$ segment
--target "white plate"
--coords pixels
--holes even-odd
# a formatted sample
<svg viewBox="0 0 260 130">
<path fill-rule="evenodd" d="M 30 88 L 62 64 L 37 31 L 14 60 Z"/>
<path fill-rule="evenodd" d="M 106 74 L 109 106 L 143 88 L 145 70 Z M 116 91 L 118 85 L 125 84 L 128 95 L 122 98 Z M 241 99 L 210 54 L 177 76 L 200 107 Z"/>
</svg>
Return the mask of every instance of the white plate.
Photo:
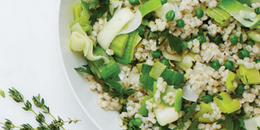
<svg viewBox="0 0 260 130">
<path fill-rule="evenodd" d="M 60 45 L 61 53 L 63 61 L 64 67 L 65 73 L 66 71 L 66 76 L 74 94 L 82 108 L 89 117 L 97 127 L 101 130 L 119 130 L 118 121 L 119 121 L 118 114 L 117 112 L 106 111 L 102 109 L 97 105 L 96 101 L 97 97 L 97 93 L 90 90 L 86 84 L 87 84 L 87 80 L 79 74 L 74 70 L 75 67 L 79 67 L 85 64 L 86 64 L 86 60 L 83 58 L 83 54 L 82 53 L 78 53 L 72 52 L 69 48 L 70 31 L 69 26 L 72 23 L 73 19 L 73 4 L 80 0 L 63 0 L 61 1 L 60 10 L 59 23 Z"/>
</svg>

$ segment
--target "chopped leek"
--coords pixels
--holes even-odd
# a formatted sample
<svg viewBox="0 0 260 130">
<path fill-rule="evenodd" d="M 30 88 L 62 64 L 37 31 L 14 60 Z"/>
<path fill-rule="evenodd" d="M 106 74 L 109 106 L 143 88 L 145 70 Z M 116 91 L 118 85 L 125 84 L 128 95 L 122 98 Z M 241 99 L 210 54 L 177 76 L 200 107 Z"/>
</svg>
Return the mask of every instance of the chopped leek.
<svg viewBox="0 0 260 130">
<path fill-rule="evenodd" d="M 195 61 L 195 54 L 191 53 L 187 53 L 189 54 L 186 54 L 182 56 L 182 60 L 180 61 L 175 62 L 176 66 L 177 66 L 183 70 L 185 70 L 185 71 L 193 66 L 193 62 Z"/>
<path fill-rule="evenodd" d="M 244 120 L 245 126 L 246 129 L 249 130 L 260 130 L 258 129 L 260 126 L 260 116 L 259 115 L 255 117 L 253 117 L 249 119 Z"/>
<path fill-rule="evenodd" d="M 155 79 L 158 79 L 165 69 L 167 67 L 159 61 L 156 61 L 156 62 L 152 68 L 149 74 L 149 76 Z"/>
<path fill-rule="evenodd" d="M 212 109 L 210 104 L 202 103 L 200 105 L 200 109 L 198 113 L 196 114 L 195 114 L 194 118 L 199 118 L 197 119 L 201 122 L 209 122 L 207 123 L 211 122 L 213 122 L 208 119 L 210 118 L 205 118 L 204 119 L 203 114 L 208 113 L 212 113 L 213 111 L 213 109 Z"/>
<path fill-rule="evenodd" d="M 257 42 L 260 42 L 260 34 L 255 31 L 248 31 L 248 37 L 253 40 Z M 259 25 L 258 24 L 258 26 L 259 26 Z"/>
<path fill-rule="evenodd" d="M 187 100 L 189 101 L 196 102 L 199 97 L 199 94 L 195 93 L 196 92 L 192 90 L 191 86 L 184 86 L 183 89 L 183 96 L 182 97 Z"/>
<path fill-rule="evenodd" d="M 141 106 L 139 110 L 139 114 L 143 116 L 148 116 L 148 111 L 146 107 L 146 101 L 151 99 L 153 97 L 148 96 L 144 96 L 144 99 L 142 101 Z"/>
<path fill-rule="evenodd" d="M 123 3 L 122 1 L 114 0 L 110 0 L 109 3 L 110 1 L 109 7 L 109 11 L 112 15 L 113 14 L 115 9 L 118 8 L 116 9 L 120 9 Z"/>
<path fill-rule="evenodd" d="M 115 61 L 111 56 L 107 56 L 106 53 L 101 47 L 97 46 L 94 50 L 94 54 L 96 55 L 100 55 L 108 58 L 109 62 L 107 64 L 103 64 L 106 63 L 101 59 L 97 60 L 92 62 L 95 66 L 100 74 L 104 80 L 108 79 L 114 76 L 119 74 L 120 73 L 120 69 L 118 65 Z"/>
<path fill-rule="evenodd" d="M 221 92 L 218 96 L 214 97 L 214 100 L 219 108 L 220 108 L 223 113 L 228 113 L 228 114 L 237 111 L 235 110 L 239 110 L 241 107 L 241 106 L 238 100 L 236 99 L 232 100 L 229 94 L 225 92 Z"/>
<path fill-rule="evenodd" d="M 128 38 L 128 34 L 121 34 L 123 35 L 119 35 L 115 37 L 111 44 L 109 48 L 113 50 L 116 56 L 120 57 L 121 59 L 123 55 L 124 54 L 126 45 Z"/>
<path fill-rule="evenodd" d="M 135 30 L 141 25 L 142 21 L 142 15 L 140 11 L 138 9 L 135 13 L 134 19 L 133 19 L 127 23 L 119 33 L 120 34 L 124 34 L 132 32 Z"/>
<path fill-rule="evenodd" d="M 233 83 L 234 82 L 236 78 L 236 74 L 230 71 L 229 72 L 229 73 L 226 79 L 226 85 L 228 89 L 229 90 L 233 92 L 234 92 L 237 86 L 234 86 Z"/>
<path fill-rule="evenodd" d="M 71 28 L 74 24 L 78 23 L 82 26 L 85 26 L 90 24 L 89 17 L 90 19 L 90 12 L 88 8 L 89 4 L 88 6 L 88 2 L 87 4 L 84 0 L 81 0 L 82 8 L 83 9 L 79 18 L 78 18 L 73 22 L 72 23 L 70 26 Z M 75 15 L 75 12 L 74 13 Z"/>
<path fill-rule="evenodd" d="M 114 15 L 111 19 L 110 21 L 105 24 L 103 29 L 98 33 L 97 38 L 98 43 L 104 50 L 108 49 L 110 45 L 113 40 L 118 34 L 123 27 L 132 19 L 134 18 L 134 14 L 132 12 L 129 8 L 125 8 L 121 9 L 117 12 Z"/>
<path fill-rule="evenodd" d="M 74 15 L 74 20 L 78 19 L 80 17 L 82 9 L 82 6 L 80 2 L 76 3 L 75 3 L 73 7 Z"/>
<path fill-rule="evenodd" d="M 175 95 L 174 103 L 175 111 L 177 111 L 177 112 L 181 110 L 182 106 L 182 89 L 177 89 Z"/>
<path fill-rule="evenodd" d="M 159 104 L 154 110 L 156 118 L 158 122 L 161 126 L 165 126 L 165 125 L 175 121 L 178 119 L 178 112 L 176 112 L 174 107 L 167 106 L 162 104 Z"/>
<path fill-rule="evenodd" d="M 71 33 L 70 44 L 70 49 L 74 51 L 78 51 L 82 52 L 84 50 L 86 39 L 84 37 L 84 35 L 83 35 L 78 32 L 73 32 Z"/>
<path fill-rule="evenodd" d="M 237 74 L 239 78 L 240 78 L 244 85 L 245 84 L 259 84 L 260 82 L 260 74 L 258 70 L 256 69 L 247 69 L 245 66 L 241 65 L 240 64 L 238 71 L 237 69 Z"/>
<path fill-rule="evenodd" d="M 153 11 L 161 7 L 162 5 L 160 0 L 150 0 L 148 1 L 141 6 L 140 7 L 139 9 L 142 15 L 143 18 L 144 16 L 152 11 Z"/>
<path fill-rule="evenodd" d="M 259 25 L 260 21 L 260 15 L 256 15 L 254 18 L 250 17 L 250 13 L 254 13 L 254 11 L 248 7 L 246 7 L 241 3 L 235 0 L 223 0 L 218 4 L 218 8 L 219 7 L 227 12 L 231 15 L 243 25 L 246 27 L 250 27 L 248 28 L 252 29 Z M 239 12 L 244 10 L 245 16 L 242 17 Z"/>
<path fill-rule="evenodd" d="M 168 11 L 172 10 L 172 8 L 170 4 L 171 3 L 166 3 L 164 4 L 159 8 L 155 10 L 156 15 L 161 18 L 165 17 L 165 15 Z"/>
<path fill-rule="evenodd" d="M 221 25 L 223 26 L 227 26 L 230 22 L 229 21 L 230 16 L 229 13 L 228 13 L 225 11 L 217 7 L 213 8 L 208 8 L 206 11 L 207 15 L 213 19 Z"/>
<path fill-rule="evenodd" d="M 152 66 L 150 66 L 146 64 L 142 64 L 141 74 L 140 77 L 139 81 L 140 85 L 141 86 L 148 89 L 149 90 L 153 91 L 153 87 L 154 83 L 155 80 L 151 77 L 149 75 L 150 70 L 151 72 Z"/>
<path fill-rule="evenodd" d="M 173 85 L 176 87 L 174 88 L 183 87 L 184 85 L 184 74 L 171 70 L 166 68 L 163 72 L 160 77 L 161 77 L 166 81 L 168 85 Z"/>
<path fill-rule="evenodd" d="M 136 47 L 141 40 L 141 38 L 138 34 L 138 33 L 137 29 L 136 31 L 130 33 L 126 44 L 125 51 L 123 55 L 123 57 L 119 58 L 121 57 L 115 57 L 115 59 L 116 61 L 121 63 L 127 65 L 133 60 L 134 52 Z"/>
</svg>

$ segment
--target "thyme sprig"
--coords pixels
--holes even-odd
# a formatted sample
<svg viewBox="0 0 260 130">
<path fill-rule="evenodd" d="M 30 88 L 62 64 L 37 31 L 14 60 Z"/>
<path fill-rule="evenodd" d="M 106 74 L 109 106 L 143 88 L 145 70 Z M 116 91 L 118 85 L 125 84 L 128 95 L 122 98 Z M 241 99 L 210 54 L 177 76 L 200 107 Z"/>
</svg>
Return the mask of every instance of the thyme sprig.
<svg viewBox="0 0 260 130">
<path fill-rule="evenodd" d="M 42 99 L 39 93 L 38 95 L 32 97 L 33 104 L 29 101 L 30 100 L 25 100 L 23 95 L 18 91 L 14 88 L 10 88 L 8 94 L 9 92 L 9 95 L 15 102 L 24 104 L 24 106 L 22 108 L 23 110 L 32 112 L 35 116 L 35 120 L 40 124 L 36 127 L 38 128 L 33 128 L 30 124 L 26 123 L 19 126 L 14 125 L 11 120 L 7 119 L 6 120 L 3 124 L 3 122 L 0 122 L 1 125 L 4 125 L 1 127 L 5 130 L 12 130 L 15 128 L 22 130 L 58 130 L 62 129 L 65 130 L 65 128 L 63 127 L 65 123 L 69 124 L 73 123 L 77 124 L 76 123 L 81 120 L 74 119 L 76 120 L 72 120 L 71 118 L 68 118 L 68 120 L 64 120 L 60 117 L 56 118 L 52 113 L 51 115 L 50 109 L 46 104 L 45 106 L 45 101 L 43 97 Z M 48 115 L 52 117 L 53 119 L 51 123 L 47 123 L 45 119 L 45 116 Z M 42 111 L 37 113 L 33 108 L 33 105 L 36 107 L 37 108 L 41 110 Z M 3 95 L 4 91 L 1 90 L 1 96 L 4 97 Z"/>
</svg>

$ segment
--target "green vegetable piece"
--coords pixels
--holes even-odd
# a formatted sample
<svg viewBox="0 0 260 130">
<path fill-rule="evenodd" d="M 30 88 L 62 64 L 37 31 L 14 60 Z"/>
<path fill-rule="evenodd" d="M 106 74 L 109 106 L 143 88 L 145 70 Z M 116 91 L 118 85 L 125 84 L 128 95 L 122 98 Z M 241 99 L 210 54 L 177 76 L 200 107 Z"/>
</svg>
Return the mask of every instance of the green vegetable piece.
<svg viewBox="0 0 260 130">
<path fill-rule="evenodd" d="M 157 51 L 151 51 L 151 55 L 155 58 L 159 58 L 161 55 L 161 51 L 159 50 L 155 50 Z"/>
<path fill-rule="evenodd" d="M 92 74 L 91 70 L 90 70 L 89 66 L 85 65 L 82 67 L 74 68 L 76 71 L 85 73 Z"/>
<path fill-rule="evenodd" d="M 255 10 L 256 14 L 260 14 L 260 7 L 257 7 Z"/>
<path fill-rule="evenodd" d="M 204 32 L 200 27 L 198 33 L 200 35 L 204 35 Z"/>
<path fill-rule="evenodd" d="M 148 89 L 148 90 L 153 91 L 153 87 L 154 83 L 155 80 L 151 77 L 150 78 L 149 74 L 152 68 L 153 67 L 146 64 L 143 64 L 142 66 L 140 79 L 139 80 L 140 86 L 141 86 Z"/>
<path fill-rule="evenodd" d="M 120 73 L 120 69 L 118 65 L 112 57 L 107 55 L 105 51 L 99 46 L 97 46 L 94 50 L 93 54 L 96 55 L 101 55 L 107 57 L 109 59 L 109 63 L 105 64 L 104 65 L 104 61 L 105 60 L 101 59 L 94 61 L 89 61 L 89 63 L 93 63 L 94 65 L 97 69 L 100 74 L 104 80 L 108 79 L 114 76 L 119 74 Z M 92 73 L 96 73 L 94 72 L 92 71 Z"/>
<path fill-rule="evenodd" d="M 194 59 L 195 55 L 192 53 L 188 53 L 182 56 L 182 60 L 180 61 L 175 62 L 176 66 L 177 66 L 183 70 L 185 70 L 185 71 L 193 66 L 193 62 L 195 61 L 195 57 Z"/>
<path fill-rule="evenodd" d="M 181 42 L 183 43 L 182 50 L 184 50 L 188 49 L 188 43 L 185 41 Z"/>
<path fill-rule="evenodd" d="M 179 19 L 175 22 L 177 23 L 176 26 L 179 27 L 184 27 L 185 22 L 183 21 L 185 20 Z"/>
<path fill-rule="evenodd" d="M 146 107 L 146 101 L 151 99 L 153 97 L 148 96 L 144 96 L 144 99 L 142 101 L 141 106 L 139 110 L 139 114 L 143 116 L 148 116 L 148 111 Z"/>
<path fill-rule="evenodd" d="M 237 74 L 239 78 L 240 78 L 243 84 L 259 84 L 260 82 L 260 75 L 258 70 L 256 69 L 247 69 L 245 66 L 241 65 L 240 64 L 238 71 L 237 69 Z"/>
<path fill-rule="evenodd" d="M 136 29 L 139 31 L 139 35 L 142 36 L 143 36 L 145 32 L 145 28 L 142 26 L 140 26 Z"/>
<path fill-rule="evenodd" d="M 201 35 L 199 35 L 195 38 L 199 40 L 200 44 L 202 44 L 202 43 L 206 42 L 206 40 L 205 36 Z"/>
<path fill-rule="evenodd" d="M 234 92 L 236 88 L 237 87 L 233 86 L 233 82 L 235 82 L 236 76 L 236 74 L 231 71 L 229 71 L 229 73 L 226 79 L 226 85 L 228 89 L 229 90 L 233 92 Z"/>
<path fill-rule="evenodd" d="M 175 95 L 174 103 L 175 111 L 177 112 L 181 110 L 182 106 L 182 89 L 177 89 Z"/>
<path fill-rule="evenodd" d="M 183 122 L 185 122 L 189 120 L 191 117 L 192 119 L 192 117 L 195 113 L 195 109 L 197 104 L 196 103 L 192 103 L 190 107 L 190 111 L 183 117 Z"/>
<path fill-rule="evenodd" d="M 150 13 L 150 12 L 155 10 L 161 7 L 162 5 L 161 0 L 150 0 L 148 1 L 141 6 L 140 6 L 139 10 L 141 13 L 143 18 L 146 14 Z"/>
<path fill-rule="evenodd" d="M 197 8 L 199 9 L 196 9 L 196 15 L 198 18 L 202 18 L 204 14 L 204 12 L 201 8 Z"/>
<path fill-rule="evenodd" d="M 119 83 L 120 79 L 119 76 L 115 76 L 117 77 L 113 77 L 109 79 L 106 79 L 104 82 L 105 84 L 115 89 L 117 92 L 122 93 L 123 93 L 123 88 L 121 84 Z"/>
<path fill-rule="evenodd" d="M 184 110 L 185 112 L 186 113 L 190 112 L 190 107 L 188 106 L 187 108 L 186 106 Z"/>
<path fill-rule="evenodd" d="M 80 17 L 82 9 L 82 6 L 80 2 L 76 3 L 75 3 L 73 7 L 74 15 L 74 20 L 78 19 Z"/>
<path fill-rule="evenodd" d="M 90 20 L 89 22 L 90 17 L 89 4 L 87 3 L 83 0 L 81 0 L 82 8 L 82 12 L 80 12 L 81 16 L 80 14 L 80 18 L 79 16 L 75 21 L 74 20 L 70 26 L 70 29 L 74 24 L 78 23 L 82 26 L 86 26 L 86 25 L 90 24 Z"/>
<path fill-rule="evenodd" d="M 142 119 L 138 117 L 133 120 L 133 125 L 138 127 L 141 126 L 142 122 Z"/>
<path fill-rule="evenodd" d="M 213 99 L 211 95 L 205 95 L 206 96 L 203 96 L 202 100 L 204 101 L 202 102 L 208 103 L 212 101 Z"/>
<path fill-rule="evenodd" d="M 175 12 L 172 10 L 171 10 L 167 12 L 165 16 L 165 17 L 167 21 L 168 22 L 174 19 L 175 15 Z"/>
<path fill-rule="evenodd" d="M 256 63 L 259 63 L 260 61 L 260 59 L 256 59 Z"/>
<path fill-rule="evenodd" d="M 161 0 L 162 5 L 168 2 L 167 1 L 167 0 Z"/>
<path fill-rule="evenodd" d="M 216 70 L 218 70 L 220 67 L 220 63 L 217 61 L 213 61 L 211 64 L 212 68 Z"/>
<path fill-rule="evenodd" d="M 219 2 L 218 7 L 219 7 L 227 12 L 231 15 L 238 21 L 243 25 L 246 27 L 249 27 L 251 29 L 255 28 L 260 22 L 260 15 L 255 16 L 257 17 L 252 18 L 250 17 L 250 13 L 254 13 L 254 12 L 251 8 L 247 7 L 246 7 L 241 3 L 235 0 L 223 0 Z M 245 16 L 241 16 L 239 12 L 241 11 L 243 11 L 245 12 Z M 246 20 L 249 19 L 251 20 Z"/>
<path fill-rule="evenodd" d="M 165 58 L 162 58 L 160 62 L 167 66 L 168 68 L 170 65 L 169 60 Z"/>
<path fill-rule="evenodd" d="M 92 63 L 94 62 L 88 62 L 88 64 L 89 68 L 97 80 L 101 79 L 102 77 L 96 66 Z"/>
<path fill-rule="evenodd" d="M 213 111 L 210 104 L 202 103 L 200 105 L 201 110 L 200 108 L 199 112 L 194 115 L 194 118 L 197 119 L 201 122 L 205 122 L 209 123 L 212 122 L 208 119 L 210 118 L 204 118 L 203 115 L 205 113 L 212 113 Z"/>
<path fill-rule="evenodd" d="M 245 123 L 244 125 L 244 120 L 242 118 L 238 118 L 235 120 L 239 123 L 237 123 L 238 127 L 242 128 L 243 126 L 244 128 Z"/>
<path fill-rule="evenodd" d="M 232 44 L 237 44 L 238 40 L 238 37 L 237 36 L 233 34 L 234 35 L 230 35 L 229 40 L 230 40 Z"/>
<path fill-rule="evenodd" d="M 136 31 L 132 32 L 129 34 L 125 49 L 123 56 L 124 57 L 115 57 L 115 59 L 116 61 L 126 65 L 128 65 L 133 59 L 135 48 L 138 44 L 140 42 L 141 38 L 138 34 L 138 33 L 137 29 Z"/>
<path fill-rule="evenodd" d="M 166 81 L 168 85 L 174 85 L 175 88 L 183 87 L 184 85 L 184 74 L 171 70 L 166 68 L 163 73 L 162 73 L 160 77 L 161 77 L 165 80 L 163 81 Z"/>
<path fill-rule="evenodd" d="M 248 31 L 248 37 L 256 42 L 260 42 L 260 34 L 255 31 Z"/>
<path fill-rule="evenodd" d="M 166 65 L 165 65 L 159 61 L 156 61 L 154 65 L 149 73 L 149 76 L 155 79 L 158 79 L 165 69 L 166 67 Z"/>
<path fill-rule="evenodd" d="M 245 57 L 249 57 L 250 53 L 248 50 L 242 49 L 244 50 L 242 50 L 238 52 L 238 56 L 239 58 L 244 59 Z"/>
<path fill-rule="evenodd" d="M 0 94 L 4 99 L 5 97 L 5 92 L 4 91 L 0 89 Z"/>
<path fill-rule="evenodd" d="M 255 45 L 255 42 L 252 40 L 248 40 L 247 39 L 246 44 L 251 46 Z"/>
<path fill-rule="evenodd" d="M 213 8 L 209 8 L 206 10 L 206 14 L 213 19 L 222 26 L 227 26 L 229 23 L 229 19 L 231 16 L 225 11 L 217 7 Z"/>
<path fill-rule="evenodd" d="M 169 33 L 167 33 L 166 37 L 172 50 L 174 50 L 179 54 L 181 54 L 182 53 L 185 45 L 184 44 L 183 40 L 178 37 L 173 35 Z"/>
<path fill-rule="evenodd" d="M 118 57 L 122 58 L 124 54 L 126 46 L 126 45 L 128 38 L 128 34 L 121 34 L 123 35 L 119 35 L 115 37 L 109 47 L 109 48 L 113 50 L 115 55 Z"/>
<path fill-rule="evenodd" d="M 150 34 L 149 32 L 148 39 L 150 39 L 157 38 L 158 36 L 158 34 L 153 32 L 151 32 Z"/>
<path fill-rule="evenodd" d="M 215 35 L 214 37 L 208 34 L 207 35 L 209 38 L 210 42 L 212 42 L 218 45 L 221 43 L 224 43 L 222 36 L 220 33 L 217 33 L 216 37 Z"/>
<path fill-rule="evenodd" d="M 227 92 L 222 92 L 218 95 L 224 100 L 219 99 L 218 97 L 214 97 L 214 100 L 219 108 L 220 108 L 223 113 L 228 113 L 228 114 L 236 111 L 240 109 L 241 107 L 241 106 L 238 100 L 236 99 L 232 100 L 230 96 Z"/>
<path fill-rule="evenodd" d="M 230 70 L 232 70 L 235 66 L 234 62 L 232 61 L 228 61 L 230 60 L 226 61 L 225 62 L 224 64 L 225 68 L 226 68 Z"/>
<path fill-rule="evenodd" d="M 139 1 L 140 0 L 129 0 L 129 3 L 133 5 L 137 5 L 140 4 Z"/>
</svg>

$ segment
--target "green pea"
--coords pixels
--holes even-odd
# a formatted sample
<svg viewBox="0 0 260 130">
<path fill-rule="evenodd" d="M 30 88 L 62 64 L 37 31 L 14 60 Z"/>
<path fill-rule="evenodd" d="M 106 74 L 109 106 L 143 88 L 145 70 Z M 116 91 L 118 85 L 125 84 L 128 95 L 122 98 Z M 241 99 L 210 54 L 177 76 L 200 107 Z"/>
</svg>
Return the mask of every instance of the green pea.
<svg viewBox="0 0 260 130">
<path fill-rule="evenodd" d="M 197 8 L 199 9 L 196 9 L 196 15 L 198 18 L 202 18 L 204 14 L 204 12 L 201 8 Z"/>
<path fill-rule="evenodd" d="M 230 70 L 232 70 L 235 66 L 234 62 L 232 61 L 225 61 L 224 65 L 225 67 L 226 68 Z"/>
<path fill-rule="evenodd" d="M 169 67 L 170 65 L 169 60 L 165 58 L 162 58 L 160 62 L 164 64 Z"/>
<path fill-rule="evenodd" d="M 157 51 L 151 51 L 151 55 L 155 58 L 159 58 L 161 54 L 161 51 L 159 50 L 155 50 Z"/>
<path fill-rule="evenodd" d="M 142 26 L 140 26 L 136 29 L 139 31 L 139 35 L 142 36 L 143 36 L 145 32 L 145 28 Z"/>
<path fill-rule="evenodd" d="M 133 5 L 137 5 L 140 4 L 139 1 L 140 0 L 129 0 L 129 3 Z"/>
<path fill-rule="evenodd" d="M 179 19 L 175 22 L 177 23 L 176 26 L 179 27 L 184 27 L 184 23 L 185 25 L 184 20 L 180 19 Z"/>
<path fill-rule="evenodd" d="M 238 53 L 238 57 L 242 59 L 246 58 L 244 57 L 249 57 L 250 54 L 248 50 L 242 49 L 244 50 L 239 51 Z"/>
<path fill-rule="evenodd" d="M 238 86 L 235 91 L 237 95 L 238 94 L 240 94 L 238 95 L 243 94 L 244 90 L 244 86 L 242 85 L 238 85 Z"/>
<path fill-rule="evenodd" d="M 195 38 L 199 40 L 200 44 L 202 44 L 202 43 L 206 42 L 206 40 L 205 36 L 201 35 L 199 35 Z"/>
<path fill-rule="evenodd" d="M 255 9 L 255 12 L 258 14 L 260 14 L 260 7 L 259 7 Z"/>
<path fill-rule="evenodd" d="M 237 44 L 238 41 L 238 37 L 237 36 L 233 34 L 233 35 L 230 36 L 229 39 L 230 40 L 232 44 Z"/>
<path fill-rule="evenodd" d="M 167 1 L 167 0 L 161 0 L 162 5 L 168 2 Z"/>
<path fill-rule="evenodd" d="M 189 107 L 185 107 L 185 113 L 191 112 L 190 111 L 190 107 L 188 106 Z"/>
<path fill-rule="evenodd" d="M 220 67 L 220 63 L 217 61 L 215 61 L 211 63 L 212 68 L 216 70 L 218 70 Z"/>
<path fill-rule="evenodd" d="M 206 95 L 202 97 L 203 102 L 207 103 L 211 102 L 213 98 L 212 97 L 211 95 Z"/>
<path fill-rule="evenodd" d="M 253 46 L 255 43 L 253 40 L 247 40 L 246 44 L 249 45 Z"/>
<path fill-rule="evenodd" d="M 171 10 L 167 12 L 165 16 L 165 17 L 167 20 L 167 22 L 173 20 L 175 16 L 175 12 L 172 10 Z"/>
<path fill-rule="evenodd" d="M 256 63 L 259 63 L 260 61 L 260 59 L 256 59 Z"/>
<path fill-rule="evenodd" d="M 138 117 L 133 120 L 133 125 L 136 126 L 141 126 L 142 122 L 142 119 Z"/>
</svg>

